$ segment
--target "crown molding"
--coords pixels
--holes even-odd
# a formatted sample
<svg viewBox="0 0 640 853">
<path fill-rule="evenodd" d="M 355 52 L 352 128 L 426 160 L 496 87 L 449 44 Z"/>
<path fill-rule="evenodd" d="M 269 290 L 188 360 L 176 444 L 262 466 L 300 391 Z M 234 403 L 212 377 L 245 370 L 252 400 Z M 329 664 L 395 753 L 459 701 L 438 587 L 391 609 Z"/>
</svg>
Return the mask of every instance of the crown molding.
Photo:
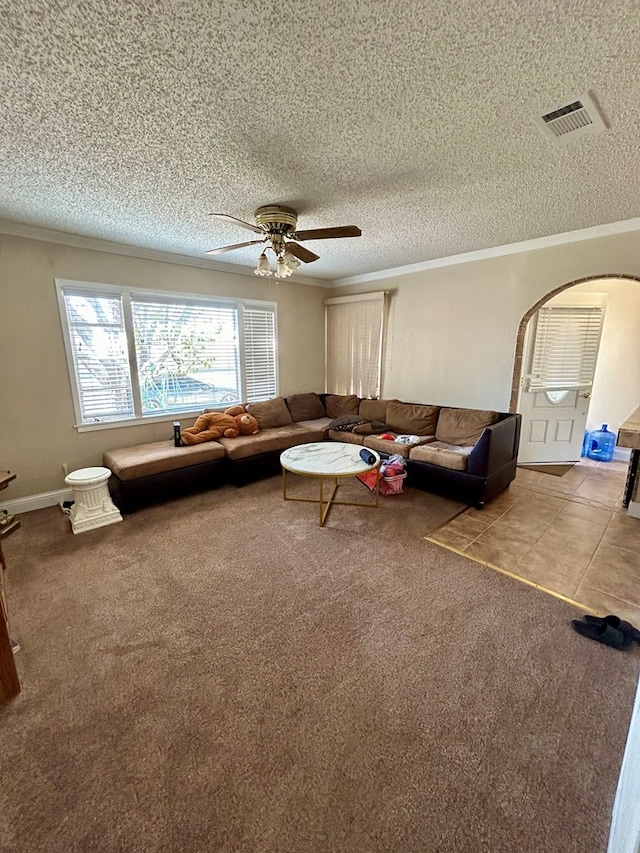
<svg viewBox="0 0 640 853">
<path fill-rule="evenodd" d="M 234 264 L 226 264 L 203 258 L 163 251 L 60 231 L 8 220 L 0 219 L 0 234 L 34 240 L 77 248 L 103 252 L 141 259 L 209 270 L 238 275 L 249 276 L 253 271 L 249 268 Z M 294 275 L 285 280 L 289 282 L 319 287 L 332 287 L 333 282 Z"/>
<path fill-rule="evenodd" d="M 426 261 L 389 269 L 337 279 L 331 283 L 335 287 L 377 281 L 392 277 L 401 276 L 423 271 L 462 264 L 578 242 L 632 232 L 640 230 L 640 217 L 626 220 L 524 241 Z"/>
<path fill-rule="evenodd" d="M 407 265 L 331 280 L 325 280 L 293 275 L 286 282 L 330 289 L 344 286 L 377 281 L 435 269 L 563 245 L 626 233 L 640 231 L 640 217 L 621 221 L 480 250 L 443 257 Z M 208 259 L 158 250 L 34 226 L 29 224 L 0 219 L 0 234 L 136 258 L 246 276 L 252 274 L 250 268 L 234 264 L 225 264 Z"/>
</svg>

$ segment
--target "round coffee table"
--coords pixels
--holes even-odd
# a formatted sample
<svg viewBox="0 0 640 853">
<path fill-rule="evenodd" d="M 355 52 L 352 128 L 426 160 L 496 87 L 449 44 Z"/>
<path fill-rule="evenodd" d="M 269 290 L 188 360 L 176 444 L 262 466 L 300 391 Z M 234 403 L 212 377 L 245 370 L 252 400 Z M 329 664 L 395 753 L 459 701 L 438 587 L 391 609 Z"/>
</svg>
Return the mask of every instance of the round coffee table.
<svg viewBox="0 0 640 853">
<path fill-rule="evenodd" d="M 379 495 L 379 478 L 376 484 L 373 501 L 366 503 L 335 500 L 340 478 L 353 477 L 380 468 L 380 458 L 376 451 L 367 449 L 375 460 L 370 465 L 360 457 L 361 446 L 347 443 L 329 441 L 298 445 L 285 450 L 279 458 L 283 471 L 283 500 L 319 503 L 319 525 L 323 527 L 330 508 L 333 504 L 353 506 L 377 507 Z M 317 499 L 292 497 L 287 494 L 287 471 L 301 476 L 316 477 L 319 481 L 319 493 Z M 334 484 L 330 496 L 325 500 L 323 492 L 326 479 L 334 479 Z"/>
</svg>

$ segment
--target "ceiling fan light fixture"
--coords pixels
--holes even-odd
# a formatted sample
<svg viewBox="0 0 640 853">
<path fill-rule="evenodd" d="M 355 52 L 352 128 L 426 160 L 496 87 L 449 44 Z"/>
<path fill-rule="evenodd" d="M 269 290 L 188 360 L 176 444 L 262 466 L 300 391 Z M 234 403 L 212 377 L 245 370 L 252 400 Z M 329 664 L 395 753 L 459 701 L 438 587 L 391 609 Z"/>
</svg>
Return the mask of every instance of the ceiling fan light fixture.
<svg viewBox="0 0 640 853">
<path fill-rule="evenodd" d="M 293 254 L 288 251 L 284 253 L 283 259 L 286 266 L 289 270 L 290 275 L 294 273 L 298 269 L 300 265 L 300 261 Z"/>
<path fill-rule="evenodd" d="M 259 276 L 266 277 L 270 277 L 273 273 L 270 267 L 268 259 L 265 253 L 262 252 L 258 260 L 257 265 L 254 271 L 254 274 Z"/>
<path fill-rule="evenodd" d="M 277 261 L 275 275 L 276 279 L 283 279 L 288 277 L 292 273 L 287 267 L 283 256 L 278 256 Z"/>
</svg>

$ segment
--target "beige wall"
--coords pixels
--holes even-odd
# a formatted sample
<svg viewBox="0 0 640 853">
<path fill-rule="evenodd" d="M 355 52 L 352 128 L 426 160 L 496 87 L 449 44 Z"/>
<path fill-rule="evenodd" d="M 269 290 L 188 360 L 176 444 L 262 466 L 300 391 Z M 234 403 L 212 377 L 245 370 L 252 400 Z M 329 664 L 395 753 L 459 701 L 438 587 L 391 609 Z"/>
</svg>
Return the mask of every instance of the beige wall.
<svg viewBox="0 0 640 853">
<path fill-rule="evenodd" d="M 103 450 L 167 437 L 168 425 L 150 424 L 79 434 L 73 427 L 74 417 L 53 280 L 59 278 L 278 301 L 280 392 L 286 394 L 324 387 L 324 297 L 376 290 L 392 290 L 382 386 L 383 396 L 450 405 L 508 409 L 517 329 L 523 314 L 550 291 L 579 278 L 613 273 L 640 276 L 640 243 L 636 232 L 430 270 L 332 290 L 285 282 L 277 284 L 255 278 L 0 235 L 0 466 L 15 471 L 19 478 L 11 487 L 11 499 L 63 487 L 62 461 L 71 469 L 99 463 Z"/>
<path fill-rule="evenodd" d="M 610 430 L 616 433 L 619 427 L 640 404 L 640 282 L 611 279 L 605 279 L 574 286 L 553 298 L 547 304 L 552 305 L 585 304 L 592 294 L 596 301 L 591 304 L 599 304 L 598 297 L 603 296 L 606 310 L 586 428 L 590 430 L 599 429 L 603 423 L 607 423 Z"/>
<path fill-rule="evenodd" d="M 527 310 L 548 293 L 566 283 L 588 276 L 610 273 L 640 276 L 640 241 L 636 232 L 440 268 L 341 288 L 331 295 L 382 290 L 392 291 L 382 387 L 383 395 L 405 400 L 508 410 L 518 324 Z"/>
<path fill-rule="evenodd" d="M 279 363 L 280 394 L 324 389 L 324 299 L 326 289 L 239 275 L 0 235 L 0 469 L 13 471 L 19 477 L 2 496 L 11 499 L 64 488 L 63 461 L 71 470 L 101 463 L 103 450 L 171 437 L 171 421 L 78 433 L 74 427 L 74 414 L 55 288 L 55 278 L 202 294 L 274 301 L 278 303 Z"/>
</svg>

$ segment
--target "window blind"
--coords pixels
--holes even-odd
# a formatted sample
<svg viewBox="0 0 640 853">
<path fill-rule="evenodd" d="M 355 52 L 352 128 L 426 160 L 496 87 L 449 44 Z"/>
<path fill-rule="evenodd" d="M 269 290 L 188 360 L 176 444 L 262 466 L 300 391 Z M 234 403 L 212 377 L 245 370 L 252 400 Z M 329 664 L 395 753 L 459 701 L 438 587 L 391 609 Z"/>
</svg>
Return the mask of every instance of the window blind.
<svg viewBox="0 0 640 853">
<path fill-rule="evenodd" d="M 57 282 L 58 294 L 77 422 L 81 426 L 102 422 L 128 420 L 165 414 L 175 415 L 277 396 L 276 306 L 272 303 L 258 303 L 166 293 L 161 294 L 79 282 Z"/>
<path fill-rule="evenodd" d="M 241 395 L 238 359 L 238 313 L 236 308 L 210 304 L 156 300 L 134 295 L 131 299 L 131 306 L 137 366 L 143 413 L 166 413 L 212 406 L 224 401 L 239 401 Z"/>
<path fill-rule="evenodd" d="M 587 388 L 592 387 L 605 310 L 601 307 L 550 307 L 540 309 L 537 316 L 535 336 L 530 365 L 528 390 L 533 392 Z"/>
<path fill-rule="evenodd" d="M 275 314 L 272 308 L 249 307 L 245 306 L 243 312 L 244 346 L 244 370 L 246 386 L 245 395 L 247 401 L 264 400 L 276 396 L 276 349 Z"/>
<path fill-rule="evenodd" d="M 134 417 L 134 408 L 131 377 L 124 320 L 120 296 L 78 294 L 66 294 L 65 302 L 74 372 L 76 381 L 76 395 L 80 413 L 81 422 L 85 423 Z"/>
<path fill-rule="evenodd" d="M 350 297 L 325 299 L 326 323 L 326 389 L 329 393 L 342 394 L 356 394 L 361 397 L 378 397 L 380 393 L 380 383 L 384 314 L 384 293 L 372 293 Z"/>
</svg>

